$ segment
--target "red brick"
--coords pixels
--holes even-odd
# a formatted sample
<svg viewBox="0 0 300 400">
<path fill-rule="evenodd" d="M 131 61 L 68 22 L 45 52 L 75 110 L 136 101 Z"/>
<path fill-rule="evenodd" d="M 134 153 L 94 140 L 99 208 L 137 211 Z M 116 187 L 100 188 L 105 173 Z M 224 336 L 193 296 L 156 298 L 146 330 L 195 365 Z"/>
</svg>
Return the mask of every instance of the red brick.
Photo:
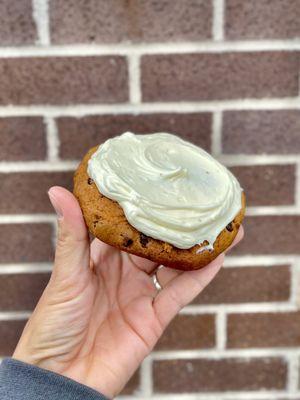
<svg viewBox="0 0 300 400">
<path fill-rule="evenodd" d="M 59 104 L 82 103 L 109 103 L 122 102 L 126 101 L 128 96 L 127 79 L 127 65 L 125 59 L 121 57 L 104 56 L 106 57 L 68 57 L 24 58 L 0 59 L 0 104 L 6 105 L 11 104 L 25 105 L 32 104 Z"/>
<path fill-rule="evenodd" d="M 286 265 L 280 265 L 269 267 L 229 267 L 223 268 L 209 286 L 195 299 L 193 303 L 198 304 L 242 303 L 283 301 L 287 301 L 290 296 L 290 267 Z"/>
<path fill-rule="evenodd" d="M 0 224 L 0 263 L 11 263 L 34 262 L 44 262 L 51 261 L 53 257 L 53 251 L 52 240 L 53 230 L 51 224 L 41 223 L 36 223 L 32 224 Z"/>
<path fill-rule="evenodd" d="M 33 310 L 47 284 L 49 279 L 49 273 L 23 273 L 21 274 L 7 274 L 9 275 L 1 274 L 0 277 L 0 311 L 22 311 Z"/>
<path fill-rule="evenodd" d="M 37 40 L 37 35 L 35 25 L 32 14 L 32 1 L 30 0 L 15 1 L 9 0 L 0 0 L 0 45 L 19 45 L 32 44 Z"/>
<path fill-rule="evenodd" d="M 295 201 L 295 165 L 261 165 L 259 166 L 240 166 L 231 168 L 231 170 L 238 179 L 247 196 L 247 204 L 250 206 L 260 206 L 283 205 L 293 205 Z"/>
<path fill-rule="evenodd" d="M 209 314 L 205 315 L 182 315 L 180 314 L 172 321 L 156 345 L 154 350 L 158 351 L 163 350 L 197 349 L 202 348 L 211 348 L 215 346 L 215 320 L 214 316 Z"/>
<path fill-rule="evenodd" d="M 300 312 L 291 312 L 285 313 L 260 313 L 254 314 L 250 313 L 242 314 L 233 314 L 228 316 L 228 332 L 227 345 L 229 348 L 272 347 L 295 347 L 300 346 L 300 333 L 299 329 L 300 323 Z"/>
<path fill-rule="evenodd" d="M 147 101 L 214 100 L 248 98 L 269 98 L 276 97 L 297 96 L 298 88 L 299 54 L 291 52 L 272 52 L 236 53 L 161 55 L 147 55 L 141 59 L 142 75 L 141 80 L 142 84 L 143 100 Z"/>
<path fill-rule="evenodd" d="M 25 325 L 27 321 L 25 320 L 9 320 L 5 321 L 1 320 L 0 323 L 0 357 L 7 356 L 11 356 L 17 344 L 22 332 Z"/>
<path fill-rule="evenodd" d="M 284 389 L 286 384 L 287 372 L 287 368 L 286 364 L 282 359 L 276 358 L 257 358 L 253 359 L 225 359 L 221 360 L 207 359 L 191 359 L 169 360 L 155 361 L 153 367 L 154 391 L 160 393 L 193 393 L 218 391 L 216 392 L 248 390 L 273 389 Z"/>
<path fill-rule="evenodd" d="M 133 131 L 134 133 L 143 134 L 157 132 L 168 132 L 176 134 L 204 148 L 209 151 L 211 143 L 211 114 L 207 113 L 173 114 L 159 114 L 115 115 L 90 116 L 78 119 L 65 117 L 57 119 L 57 122 L 61 144 L 60 149 L 60 157 L 68 159 L 80 159 L 89 148 L 98 144 L 116 135 L 119 135 L 127 131 Z"/>
<path fill-rule="evenodd" d="M 223 120 L 223 152 L 228 153 L 237 154 L 241 153 L 246 154 L 261 154 L 265 153 L 274 154 L 295 154 L 300 153 L 300 112 L 296 110 L 256 111 L 229 111 L 224 113 Z"/>
<path fill-rule="evenodd" d="M 231 251 L 230 255 L 245 254 L 268 254 L 272 255 L 279 254 L 300 254 L 300 216 L 297 215 L 293 216 L 288 215 L 284 216 L 273 215 L 271 216 L 258 216 L 248 217 L 244 220 L 243 225 L 245 229 L 245 236 L 242 242 Z"/>
<path fill-rule="evenodd" d="M 5 213 L 10 214 L 19 213 L 23 214 L 28 213 L 46 213 L 53 212 L 53 208 L 49 200 L 47 193 L 50 187 L 56 185 L 63 186 L 72 191 L 73 183 L 73 172 L 35 172 L 23 173 L 19 173 L 0 173 L 0 213 L 5 214 Z"/>
<path fill-rule="evenodd" d="M 268 0 L 253 0 L 249 1 L 237 0 L 227 0 L 225 12 L 225 35 L 227 39 L 255 39 L 270 38 L 275 39 L 298 38 L 300 35 L 300 8 L 298 0 Z"/>
<path fill-rule="evenodd" d="M 132 395 L 139 389 L 140 385 L 140 370 L 137 370 L 127 383 L 123 390 L 121 391 L 120 395 Z"/>
<path fill-rule="evenodd" d="M 120 0 L 113 1 L 101 0 L 52 0 L 50 4 L 50 21 L 52 42 L 61 44 L 68 43 L 112 43 L 126 41 L 143 42 L 168 41 L 197 40 L 211 37 L 212 11 L 212 1 L 189 0 L 188 4 L 179 0 L 142 0 L 131 2 Z"/>
<path fill-rule="evenodd" d="M 47 151 L 46 142 L 45 129 L 42 118 L 34 117 L 13 117 L 9 118 L 0 118 L 0 134 L 1 138 L 0 155 L 0 161 L 23 161 L 40 160 L 45 159 Z"/>
</svg>

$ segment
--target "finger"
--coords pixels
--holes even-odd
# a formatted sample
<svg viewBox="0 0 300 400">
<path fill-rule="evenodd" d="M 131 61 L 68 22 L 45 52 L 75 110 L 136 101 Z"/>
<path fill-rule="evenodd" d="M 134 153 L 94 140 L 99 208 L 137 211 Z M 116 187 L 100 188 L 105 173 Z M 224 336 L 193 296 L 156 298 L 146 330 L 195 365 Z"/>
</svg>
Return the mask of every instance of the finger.
<svg viewBox="0 0 300 400">
<path fill-rule="evenodd" d="M 61 187 L 56 186 L 51 188 L 48 193 L 51 202 L 58 216 L 58 230 L 56 250 L 55 254 L 54 273 L 61 278 L 70 274 L 79 273 L 87 269 L 89 264 L 89 240 L 88 233 L 80 207 L 75 197 L 67 190 Z"/>
<path fill-rule="evenodd" d="M 151 274 L 159 265 L 159 263 L 155 262 L 152 261 L 145 258 L 140 257 L 132 254 L 127 253 L 130 260 L 137 268 L 147 273 L 147 274 Z"/>
<path fill-rule="evenodd" d="M 96 237 L 93 241 L 92 240 L 90 252 L 91 250 L 91 258 L 95 264 L 97 264 L 105 260 L 105 258 L 112 252 L 117 250 L 114 247 L 107 244 L 101 241 L 97 238 Z"/>
<path fill-rule="evenodd" d="M 207 266 L 199 270 L 184 272 L 173 279 L 158 293 L 153 302 L 153 306 L 160 321 L 163 327 L 166 327 L 168 324 L 180 310 L 194 299 L 212 280 L 222 266 L 224 259 L 224 254 L 221 254 Z"/>
<path fill-rule="evenodd" d="M 106 276 L 107 279 L 110 279 L 108 274 L 110 269 L 118 270 L 117 265 L 119 265 L 119 262 L 122 252 L 118 249 L 114 247 L 103 242 L 96 237 L 91 243 L 90 252 L 91 253 L 90 258 L 90 267 L 97 275 L 102 276 Z M 100 271 L 102 271 L 102 275 L 101 275 Z"/>
<path fill-rule="evenodd" d="M 162 265 L 160 266 L 159 266 L 156 272 L 157 278 L 161 286 L 164 288 L 169 282 L 183 273 L 183 271 L 166 267 Z M 239 229 L 238 233 L 235 238 L 231 246 L 226 249 L 225 253 L 230 250 L 241 241 L 244 235 L 244 231 L 242 225 Z"/>
<path fill-rule="evenodd" d="M 176 278 L 184 272 L 184 271 L 171 268 L 170 268 L 162 265 L 157 268 L 156 273 L 157 279 L 162 288 L 166 287 L 169 282 Z"/>
</svg>

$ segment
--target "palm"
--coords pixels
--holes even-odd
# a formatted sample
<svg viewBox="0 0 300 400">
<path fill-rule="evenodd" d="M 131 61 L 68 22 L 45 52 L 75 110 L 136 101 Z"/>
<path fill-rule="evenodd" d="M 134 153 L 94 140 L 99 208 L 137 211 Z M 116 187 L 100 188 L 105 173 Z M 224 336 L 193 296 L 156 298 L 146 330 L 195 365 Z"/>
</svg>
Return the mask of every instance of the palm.
<svg viewBox="0 0 300 400">
<path fill-rule="evenodd" d="M 62 209 L 64 218 L 59 220 L 59 234 L 53 271 L 50 281 L 41 298 L 22 335 L 14 354 L 17 359 L 32 363 L 67 376 L 112 397 L 118 394 L 142 361 L 147 356 L 170 321 L 184 305 L 188 304 L 212 279 L 221 266 L 224 256 L 220 256 L 208 266 L 199 271 L 182 272 L 163 267 L 158 273 L 163 289 L 158 294 L 150 275 L 159 266 L 148 260 L 122 252 L 95 239 L 90 246 L 86 227 L 78 204 L 72 195 L 64 189 L 58 188 L 56 195 Z M 241 232 L 236 242 L 243 236 Z"/>
<path fill-rule="evenodd" d="M 85 263 L 79 272 L 76 268 L 57 284 L 57 278 L 54 272 L 47 288 L 32 318 L 42 318 L 38 328 L 29 336 L 37 343 L 50 344 L 50 351 L 45 361 L 40 362 L 39 365 L 70 377 L 101 391 L 103 388 L 98 386 L 100 370 L 102 377 L 106 376 L 106 381 L 114 381 L 110 384 L 120 391 L 145 357 L 150 351 L 163 331 L 163 327 L 156 313 L 153 300 L 157 292 L 149 275 L 156 265 L 149 261 L 122 252 L 95 239 L 90 250 L 91 258 L 85 257 Z M 39 307 L 45 308 L 41 317 L 39 314 Z M 62 334 L 70 329 L 71 334 Z M 41 349 L 36 348 L 37 357 Z M 88 265 L 93 265 L 92 270 Z"/>
<path fill-rule="evenodd" d="M 92 253 L 94 268 L 94 272 L 88 270 L 87 285 L 84 289 L 80 288 L 80 292 L 84 294 L 80 299 L 81 304 L 76 303 L 76 307 L 80 308 L 85 321 L 84 325 L 78 324 L 78 334 L 81 340 L 75 339 L 74 353 L 76 356 L 63 365 L 63 373 L 70 377 L 79 379 L 82 370 L 89 370 L 88 375 L 84 379 L 85 383 L 95 388 L 99 379 L 99 370 L 114 381 L 113 385 L 120 390 L 155 344 L 162 332 L 163 328 L 153 306 L 153 300 L 156 293 L 152 280 L 147 272 L 154 265 L 146 260 L 140 264 L 136 264 L 132 256 L 95 241 Z"/>
</svg>

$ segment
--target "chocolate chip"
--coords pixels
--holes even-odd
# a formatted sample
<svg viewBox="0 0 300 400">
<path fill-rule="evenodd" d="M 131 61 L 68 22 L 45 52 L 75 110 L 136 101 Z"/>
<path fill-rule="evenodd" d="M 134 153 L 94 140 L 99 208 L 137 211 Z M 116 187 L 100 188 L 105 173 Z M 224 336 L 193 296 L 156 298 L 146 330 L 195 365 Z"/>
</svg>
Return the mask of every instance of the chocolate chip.
<svg viewBox="0 0 300 400">
<path fill-rule="evenodd" d="M 94 228 L 95 228 L 99 221 L 98 220 L 94 220 L 96 221 L 93 221 L 93 224 Z"/>
<path fill-rule="evenodd" d="M 140 237 L 139 239 L 142 246 L 142 247 L 146 247 L 148 243 L 149 239 L 148 236 L 147 236 L 142 233 L 140 233 Z"/>
<path fill-rule="evenodd" d="M 232 232 L 233 230 L 233 228 L 232 223 L 229 223 L 226 227 L 227 231 Z"/>
<path fill-rule="evenodd" d="M 94 182 L 92 178 L 88 178 L 88 184 L 90 185 L 94 183 L 92 182 Z"/>
<path fill-rule="evenodd" d="M 129 238 L 124 238 L 123 246 L 124 245 L 126 247 L 128 247 L 133 244 L 133 240 Z"/>
</svg>

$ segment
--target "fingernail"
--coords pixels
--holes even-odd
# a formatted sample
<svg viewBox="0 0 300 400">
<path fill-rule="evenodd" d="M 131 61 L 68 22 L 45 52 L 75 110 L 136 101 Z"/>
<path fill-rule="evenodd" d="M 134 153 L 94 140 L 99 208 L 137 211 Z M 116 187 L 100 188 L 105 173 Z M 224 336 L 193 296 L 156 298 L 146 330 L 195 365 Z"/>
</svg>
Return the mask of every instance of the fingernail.
<svg viewBox="0 0 300 400">
<path fill-rule="evenodd" d="M 63 218 L 63 213 L 61 208 L 55 197 L 51 192 L 51 188 L 48 192 L 48 195 L 51 203 L 57 215 L 58 220 Z"/>
</svg>

